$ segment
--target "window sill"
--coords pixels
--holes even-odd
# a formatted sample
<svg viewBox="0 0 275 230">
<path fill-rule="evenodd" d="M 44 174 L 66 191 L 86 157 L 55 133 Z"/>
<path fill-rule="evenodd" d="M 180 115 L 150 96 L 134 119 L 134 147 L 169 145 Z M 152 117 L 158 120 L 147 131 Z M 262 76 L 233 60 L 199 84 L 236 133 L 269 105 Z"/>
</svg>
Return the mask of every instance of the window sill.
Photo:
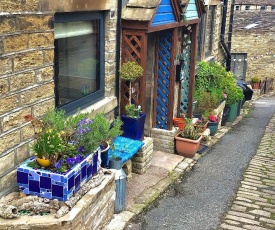
<svg viewBox="0 0 275 230">
<path fill-rule="evenodd" d="M 86 113 L 98 113 L 102 112 L 105 113 L 105 114 L 110 112 L 116 108 L 118 104 L 117 99 L 117 97 L 113 96 L 111 97 L 106 97 L 90 106 L 86 107 L 86 108 L 81 110 L 81 112 Z"/>
</svg>

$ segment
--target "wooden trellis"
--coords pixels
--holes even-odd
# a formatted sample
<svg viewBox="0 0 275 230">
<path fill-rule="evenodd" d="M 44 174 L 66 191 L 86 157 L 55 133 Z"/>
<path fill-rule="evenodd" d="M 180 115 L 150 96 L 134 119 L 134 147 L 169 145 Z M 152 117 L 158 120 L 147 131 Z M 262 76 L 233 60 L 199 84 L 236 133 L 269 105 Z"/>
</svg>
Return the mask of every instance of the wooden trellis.
<svg viewBox="0 0 275 230">
<path fill-rule="evenodd" d="M 164 30 L 159 33 L 159 39 L 157 51 L 157 55 L 158 59 L 155 86 L 156 84 L 155 99 L 155 127 L 162 129 L 170 129 L 171 127 L 172 114 L 171 114 L 173 102 L 173 88 L 172 90 L 174 80 L 173 73 L 174 68 L 173 63 L 174 58 L 173 55 L 174 54 L 173 49 L 173 30 Z"/>
<path fill-rule="evenodd" d="M 147 38 L 144 32 L 139 34 L 133 31 L 124 31 L 122 37 L 122 64 L 128 61 L 132 61 L 142 66 L 145 71 L 146 68 L 146 40 Z M 141 105 L 143 112 L 145 108 L 145 72 L 142 77 L 133 82 L 131 86 L 132 87 L 131 104 Z M 121 81 L 121 113 L 125 115 L 125 111 L 124 107 L 129 103 L 129 81 Z"/>
</svg>

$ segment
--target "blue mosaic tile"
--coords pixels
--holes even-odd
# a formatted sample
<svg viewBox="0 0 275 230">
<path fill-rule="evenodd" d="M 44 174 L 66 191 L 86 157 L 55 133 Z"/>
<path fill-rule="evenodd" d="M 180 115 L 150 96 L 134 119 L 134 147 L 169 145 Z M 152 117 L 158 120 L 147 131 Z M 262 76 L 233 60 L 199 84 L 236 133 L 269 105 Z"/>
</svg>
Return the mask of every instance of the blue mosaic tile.
<svg viewBox="0 0 275 230">
<path fill-rule="evenodd" d="M 28 184 L 28 173 L 20 172 L 22 171 L 17 171 L 17 182 L 21 184 Z"/>
<path fill-rule="evenodd" d="M 28 163 L 36 159 L 32 157 L 24 162 L 18 167 L 17 172 L 17 181 L 20 191 L 26 194 L 30 194 L 35 195 L 49 199 L 57 199 L 61 201 L 65 201 L 71 197 L 86 181 L 87 179 L 92 177 L 93 175 L 97 173 L 100 165 L 99 160 L 99 154 L 97 151 L 92 154 L 88 156 L 82 161 L 71 169 L 71 171 L 64 175 L 59 173 L 54 173 L 44 169 L 34 169 L 28 166 Z"/>
<path fill-rule="evenodd" d="M 40 188 L 51 189 L 51 179 L 50 178 L 41 176 L 40 179 Z"/>
</svg>

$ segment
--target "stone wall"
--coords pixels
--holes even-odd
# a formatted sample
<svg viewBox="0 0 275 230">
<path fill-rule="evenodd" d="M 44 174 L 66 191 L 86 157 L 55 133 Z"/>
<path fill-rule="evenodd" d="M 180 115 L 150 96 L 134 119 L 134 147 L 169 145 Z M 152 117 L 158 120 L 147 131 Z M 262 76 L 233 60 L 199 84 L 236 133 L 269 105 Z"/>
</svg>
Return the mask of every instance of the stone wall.
<svg viewBox="0 0 275 230">
<path fill-rule="evenodd" d="M 172 130 L 165 130 L 153 128 L 151 133 L 152 135 L 154 147 L 154 151 L 162 151 L 162 152 L 174 154 L 175 152 L 175 143 L 174 139 L 175 135 L 179 132 L 178 129 L 173 127 Z"/>
<path fill-rule="evenodd" d="M 257 76 L 263 80 L 267 77 L 269 78 L 274 77 L 275 61 L 275 38 L 274 40 L 275 32 L 273 31 L 269 31 L 253 30 L 255 31 L 247 30 L 241 30 L 237 31 L 234 31 L 232 39 L 232 53 L 247 53 L 247 62 L 246 76 L 245 80 L 249 82 L 252 77 Z"/>
<path fill-rule="evenodd" d="M 44 115 L 46 111 L 55 107 L 54 98 L 54 84 L 53 80 L 54 74 L 54 31 L 52 24 L 55 12 L 71 11 L 100 10 L 117 9 L 117 1 L 105 0 L 99 4 L 95 4 L 95 0 L 86 1 L 82 0 L 76 2 L 67 0 L 62 1 L 44 0 L 15 0 L 11 1 L 5 0 L 1 0 L 0 29 L 0 121 L 0 196 L 6 193 L 12 188 L 16 186 L 16 169 L 19 164 L 31 155 L 29 146 L 29 142 L 33 140 L 33 131 L 30 124 L 24 121 L 24 116 L 31 114 L 36 117 Z M 110 10 L 106 15 L 106 21 L 105 43 L 106 47 L 105 60 L 105 96 L 110 98 L 98 103 L 96 109 L 103 108 L 105 112 L 109 112 L 113 110 L 117 104 L 115 96 L 116 36 L 117 11 L 114 17 L 110 17 Z"/>
<path fill-rule="evenodd" d="M 21 216 L 15 219 L 4 219 L 0 218 L 0 229 L 32 229 L 55 230 L 72 230 L 95 229 L 103 229 L 105 225 L 109 223 L 113 216 L 114 212 L 115 184 L 114 172 L 110 175 L 106 176 L 105 180 L 97 187 L 92 189 L 85 195 L 79 201 L 72 209 L 69 213 L 59 219 L 55 219 L 54 215 L 42 216 Z"/>
</svg>

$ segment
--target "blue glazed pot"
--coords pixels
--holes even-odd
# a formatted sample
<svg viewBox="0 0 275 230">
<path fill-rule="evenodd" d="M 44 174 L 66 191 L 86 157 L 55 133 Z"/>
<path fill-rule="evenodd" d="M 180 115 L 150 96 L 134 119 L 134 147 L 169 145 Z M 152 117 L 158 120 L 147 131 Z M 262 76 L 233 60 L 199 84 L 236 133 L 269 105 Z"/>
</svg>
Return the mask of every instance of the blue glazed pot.
<svg viewBox="0 0 275 230">
<path fill-rule="evenodd" d="M 218 129 L 219 122 L 210 122 L 209 120 L 208 127 L 210 130 L 210 136 L 214 136 L 216 133 Z"/>
<path fill-rule="evenodd" d="M 138 118 L 131 118 L 124 115 L 122 115 L 121 119 L 123 123 L 122 127 L 123 133 L 122 137 L 123 136 L 134 140 L 141 140 L 143 136 L 144 127 L 146 116 L 147 115 L 142 113 L 140 117 Z"/>
</svg>

